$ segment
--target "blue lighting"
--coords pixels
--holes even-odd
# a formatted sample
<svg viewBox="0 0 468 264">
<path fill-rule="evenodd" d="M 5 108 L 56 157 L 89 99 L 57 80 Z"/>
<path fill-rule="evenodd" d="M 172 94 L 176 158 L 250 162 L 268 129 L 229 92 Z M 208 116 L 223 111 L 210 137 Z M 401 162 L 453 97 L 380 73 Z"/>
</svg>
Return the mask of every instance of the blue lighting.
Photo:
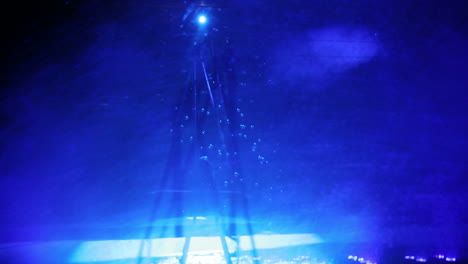
<svg viewBox="0 0 468 264">
<path fill-rule="evenodd" d="M 138 254 L 142 239 L 133 239 L 131 240 L 109 240 L 87 241 L 81 243 L 76 249 L 70 257 L 70 262 L 75 263 L 80 263 L 116 261 L 135 258 Z M 256 249 L 269 249 L 293 247 L 305 245 L 319 244 L 323 242 L 321 238 L 314 234 L 308 233 L 301 233 L 297 234 L 285 234 L 253 235 Z M 145 249 L 143 257 L 152 257 L 150 258 L 162 257 L 181 256 L 185 241 L 185 238 L 156 238 L 144 241 Z M 192 255 L 222 254 L 223 250 L 222 244 L 220 238 L 214 236 L 210 237 L 206 236 L 204 237 L 192 237 L 192 242 L 189 253 Z M 245 250 L 250 250 L 253 248 L 250 236 L 239 236 L 238 244 L 231 239 L 227 239 L 227 245 L 229 252 L 234 252 L 237 246 Z M 219 261 L 196 259 L 198 260 L 190 263 L 222 263 Z M 197 216 L 196 219 L 201 219 L 205 217 Z"/>
<path fill-rule="evenodd" d="M 202 15 L 198 16 L 198 23 L 201 24 L 205 24 L 207 21 L 207 17 L 205 15 Z"/>
</svg>

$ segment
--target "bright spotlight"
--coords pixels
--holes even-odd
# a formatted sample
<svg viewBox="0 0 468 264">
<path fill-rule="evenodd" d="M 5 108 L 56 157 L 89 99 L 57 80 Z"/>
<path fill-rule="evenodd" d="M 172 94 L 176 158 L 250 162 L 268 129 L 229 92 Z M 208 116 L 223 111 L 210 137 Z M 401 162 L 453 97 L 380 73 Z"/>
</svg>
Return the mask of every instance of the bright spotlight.
<svg viewBox="0 0 468 264">
<path fill-rule="evenodd" d="M 198 23 L 201 24 L 205 24 L 207 21 L 207 17 L 205 15 L 202 15 L 198 16 Z"/>
</svg>

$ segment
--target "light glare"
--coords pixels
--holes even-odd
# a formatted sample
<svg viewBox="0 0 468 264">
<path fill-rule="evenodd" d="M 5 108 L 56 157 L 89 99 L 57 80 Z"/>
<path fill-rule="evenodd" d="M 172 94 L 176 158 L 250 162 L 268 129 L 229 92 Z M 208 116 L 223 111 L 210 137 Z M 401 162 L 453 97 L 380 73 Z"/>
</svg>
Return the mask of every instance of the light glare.
<svg viewBox="0 0 468 264">
<path fill-rule="evenodd" d="M 207 21 L 207 20 L 206 16 L 202 15 L 201 14 L 198 18 L 198 22 L 201 24 L 205 24 Z"/>
</svg>

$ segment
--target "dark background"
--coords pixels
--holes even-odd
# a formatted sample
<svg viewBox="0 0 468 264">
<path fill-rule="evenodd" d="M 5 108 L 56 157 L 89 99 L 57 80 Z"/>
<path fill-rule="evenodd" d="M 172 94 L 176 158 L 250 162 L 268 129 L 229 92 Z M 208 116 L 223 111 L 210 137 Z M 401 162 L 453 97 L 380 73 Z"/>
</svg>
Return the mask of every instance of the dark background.
<svg viewBox="0 0 468 264">
<path fill-rule="evenodd" d="M 209 30 L 223 50 L 223 39 L 228 36 L 234 44 L 237 62 L 236 71 L 239 84 L 239 104 L 248 125 L 254 125 L 247 140 L 240 142 L 253 218 L 267 219 L 286 230 L 302 226 L 330 241 L 352 240 L 430 243 L 457 249 L 463 245 L 468 219 L 466 174 L 467 36 L 464 1 L 256 1 L 228 1 L 197 3 L 195 10 L 204 9 L 211 13 Z M 167 156 L 172 111 L 191 66 L 190 47 L 196 27 L 182 17 L 190 5 L 175 1 L 71 1 L 7 3 L 2 7 L 2 72 L 0 144 L 1 222 L 3 230 L 15 230 L 19 227 L 40 226 L 94 225 L 98 223 L 140 223 L 144 221 Z M 253 154 L 250 147 L 259 140 L 258 148 Z M 268 164 L 260 163 L 257 155 L 267 158 Z"/>
</svg>

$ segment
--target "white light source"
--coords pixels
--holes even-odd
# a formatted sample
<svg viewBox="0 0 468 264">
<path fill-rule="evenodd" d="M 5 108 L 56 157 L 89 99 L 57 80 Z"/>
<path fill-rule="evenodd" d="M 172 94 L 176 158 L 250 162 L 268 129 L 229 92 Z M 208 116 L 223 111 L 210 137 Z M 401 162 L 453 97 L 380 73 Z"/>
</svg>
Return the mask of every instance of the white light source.
<svg viewBox="0 0 468 264">
<path fill-rule="evenodd" d="M 198 16 L 198 23 L 201 24 L 205 24 L 207 21 L 207 17 L 205 15 L 202 15 Z"/>
</svg>

